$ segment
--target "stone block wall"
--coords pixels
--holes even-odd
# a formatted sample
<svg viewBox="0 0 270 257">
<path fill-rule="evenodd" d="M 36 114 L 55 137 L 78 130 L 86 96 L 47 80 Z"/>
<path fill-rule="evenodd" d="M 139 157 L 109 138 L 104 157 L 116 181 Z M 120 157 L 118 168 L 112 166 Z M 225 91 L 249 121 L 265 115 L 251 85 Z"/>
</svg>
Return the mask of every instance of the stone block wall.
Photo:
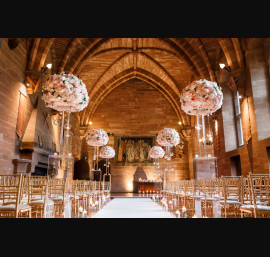
<svg viewBox="0 0 270 257">
<path fill-rule="evenodd" d="M 1 174 L 9 174 L 13 173 L 13 168 L 12 159 L 19 158 L 19 139 L 16 133 L 16 129 L 18 110 L 20 94 L 19 90 L 23 90 L 24 86 L 24 73 L 27 61 L 26 48 L 25 44 L 20 44 L 18 47 L 11 51 L 8 47 L 8 39 L 2 37 L 2 42 L 0 50 L 0 122 L 0 158 Z M 24 131 L 27 124 L 27 120 L 29 120 L 32 108 L 31 102 L 28 96 L 23 100 L 26 101 L 23 129 Z"/>
<path fill-rule="evenodd" d="M 47 163 L 47 156 L 54 153 L 54 148 L 53 143 L 56 143 L 56 151 L 59 151 L 59 134 L 60 126 L 53 125 L 53 119 L 57 116 L 53 114 L 51 109 L 46 107 L 41 97 L 41 83 L 39 86 L 37 92 L 31 95 L 27 94 L 26 86 L 24 85 L 25 79 L 25 72 L 27 64 L 27 46 L 24 40 L 19 46 L 12 50 L 8 49 L 8 38 L 2 38 L 2 42 L 0 50 L 0 139 L 0 158 L 1 174 L 12 174 L 14 169 L 12 159 L 32 159 L 32 165 L 31 170 L 33 173 L 35 165 L 40 161 Z M 71 121 L 74 147 L 72 148 L 75 159 L 80 159 L 80 145 L 79 118 L 78 113 L 71 114 Z M 20 101 L 24 101 L 24 105 L 22 131 L 22 136 L 20 139 L 16 132 L 19 104 Z M 35 150 L 33 153 L 25 153 L 20 150 L 23 142 L 30 142 Z M 43 139 L 43 146 L 39 145 L 39 141 L 38 136 Z M 26 95 L 24 96 L 21 95 L 20 91 Z M 31 115 L 36 117 L 31 120 Z M 33 111 L 36 111 L 35 116 Z M 47 118 L 44 117 L 48 114 Z"/>
</svg>

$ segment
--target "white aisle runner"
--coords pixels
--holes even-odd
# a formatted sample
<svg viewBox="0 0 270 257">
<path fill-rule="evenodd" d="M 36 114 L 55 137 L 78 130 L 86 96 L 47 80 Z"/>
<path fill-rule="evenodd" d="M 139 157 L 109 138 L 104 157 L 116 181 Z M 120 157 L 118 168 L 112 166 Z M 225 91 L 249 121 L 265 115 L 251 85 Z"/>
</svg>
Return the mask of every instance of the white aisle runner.
<svg viewBox="0 0 270 257">
<path fill-rule="evenodd" d="M 149 198 L 114 198 L 108 203 L 98 212 L 91 218 L 175 218 L 174 215 L 164 210 L 160 205 Z"/>
</svg>

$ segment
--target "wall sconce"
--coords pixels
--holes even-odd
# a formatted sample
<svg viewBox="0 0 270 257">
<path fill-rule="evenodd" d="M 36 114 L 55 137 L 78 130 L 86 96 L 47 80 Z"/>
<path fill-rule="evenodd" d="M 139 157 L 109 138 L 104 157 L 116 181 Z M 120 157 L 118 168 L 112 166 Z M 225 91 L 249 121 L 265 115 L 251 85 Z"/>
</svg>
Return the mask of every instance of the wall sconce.
<svg viewBox="0 0 270 257">
<path fill-rule="evenodd" d="M 20 90 L 19 89 L 20 94 L 21 94 L 26 97 L 27 97 L 27 94 L 26 89 L 24 85 L 23 84 Z"/>
<path fill-rule="evenodd" d="M 180 125 L 182 125 L 182 122 L 180 121 L 177 123 Z"/>
<path fill-rule="evenodd" d="M 50 63 L 45 66 L 47 67 L 42 67 L 41 70 L 42 73 L 45 73 L 47 70 L 51 69 L 52 65 L 51 63 Z"/>
<path fill-rule="evenodd" d="M 92 125 L 92 121 L 90 121 L 89 123 L 90 127 Z"/>
<path fill-rule="evenodd" d="M 228 71 L 229 72 L 231 72 L 231 70 L 230 66 L 226 66 L 225 64 L 221 63 L 219 65 L 221 69 L 224 69 Z"/>
<path fill-rule="evenodd" d="M 35 80 L 33 80 L 30 78 L 31 77 L 27 75 L 25 79 L 24 85 L 26 86 L 27 92 L 28 94 L 32 94 L 36 92 L 37 89 L 39 84 L 40 84 L 41 80 L 41 78 L 40 77 Z"/>
</svg>

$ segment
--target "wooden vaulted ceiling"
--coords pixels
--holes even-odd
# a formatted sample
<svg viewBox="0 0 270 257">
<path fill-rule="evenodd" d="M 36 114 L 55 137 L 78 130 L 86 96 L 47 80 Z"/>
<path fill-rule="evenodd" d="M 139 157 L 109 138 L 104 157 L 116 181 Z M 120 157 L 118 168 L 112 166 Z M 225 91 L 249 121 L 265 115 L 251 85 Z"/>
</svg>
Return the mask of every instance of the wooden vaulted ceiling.
<svg viewBox="0 0 270 257">
<path fill-rule="evenodd" d="M 230 66 L 232 70 L 244 68 L 244 58 L 243 53 L 247 40 L 234 38 L 37 38 L 31 39 L 31 46 L 29 52 L 28 70 L 32 70 L 39 71 L 48 62 L 52 62 L 52 74 L 63 72 L 71 73 L 81 78 L 87 87 L 90 99 L 89 105 L 80 114 L 80 126 L 86 127 L 102 99 L 116 87 L 133 78 L 137 78 L 148 83 L 159 90 L 168 100 L 173 107 L 180 121 L 185 125 L 190 125 L 190 116 L 186 115 L 181 109 L 179 100 L 182 89 L 194 80 L 199 79 L 205 79 L 213 81 L 217 81 L 216 73 L 219 69 L 219 62 L 223 62 Z"/>
</svg>

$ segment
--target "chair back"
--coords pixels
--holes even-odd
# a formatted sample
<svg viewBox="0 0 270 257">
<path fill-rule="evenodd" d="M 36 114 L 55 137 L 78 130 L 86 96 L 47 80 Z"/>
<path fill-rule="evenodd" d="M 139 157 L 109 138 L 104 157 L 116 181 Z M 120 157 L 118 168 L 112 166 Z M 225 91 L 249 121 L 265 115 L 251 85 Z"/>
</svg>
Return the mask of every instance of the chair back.
<svg viewBox="0 0 270 257">
<path fill-rule="evenodd" d="M 254 205 L 255 211 L 256 212 L 257 207 L 257 203 L 258 201 L 263 202 L 267 201 L 267 205 L 269 204 L 270 198 L 270 175 L 266 174 L 255 174 L 249 173 L 248 177 L 249 181 L 249 191 L 251 196 L 250 203 L 250 204 Z"/>
<path fill-rule="evenodd" d="M 43 200 L 45 201 L 47 200 L 48 190 L 48 181 L 49 181 L 47 176 L 40 176 L 30 177 L 29 175 L 28 180 L 28 203 L 30 203 L 33 201 L 39 200 Z M 45 205 L 45 202 L 44 203 Z"/>
<path fill-rule="evenodd" d="M 24 178 L 22 174 L 15 174 L 13 175 L 0 175 L 0 203 L 3 205 L 9 204 L 11 203 L 16 205 L 16 212 L 18 211 L 18 207 L 20 204 L 23 196 L 23 192 Z"/>
<path fill-rule="evenodd" d="M 238 201 L 242 203 L 243 202 L 242 193 L 242 177 L 240 176 L 222 176 L 221 178 L 222 184 L 222 188 L 225 205 L 227 200 L 233 200 Z"/>
<path fill-rule="evenodd" d="M 65 199 L 66 193 L 66 188 L 67 182 L 66 178 L 51 178 L 53 179 L 49 179 L 48 190 L 48 194 L 50 198 L 57 197 L 63 197 L 63 199 Z"/>
</svg>

